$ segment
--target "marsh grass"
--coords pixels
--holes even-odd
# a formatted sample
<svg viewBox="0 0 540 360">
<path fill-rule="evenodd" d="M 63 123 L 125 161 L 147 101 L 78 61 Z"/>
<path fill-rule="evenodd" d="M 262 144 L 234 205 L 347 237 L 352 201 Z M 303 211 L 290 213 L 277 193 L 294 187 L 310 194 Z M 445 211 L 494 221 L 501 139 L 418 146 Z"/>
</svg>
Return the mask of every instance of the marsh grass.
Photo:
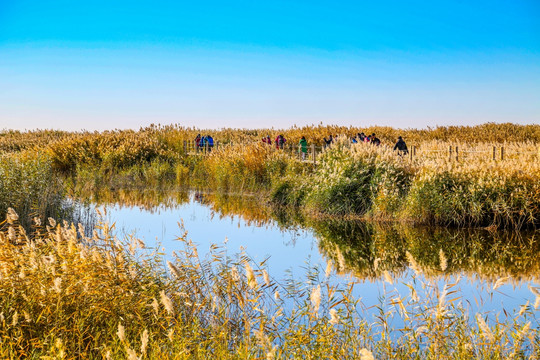
<svg viewBox="0 0 540 360">
<path fill-rule="evenodd" d="M 309 179 L 307 187 L 302 182 L 292 183 L 286 188 L 287 196 L 280 195 L 276 202 L 283 203 L 283 199 L 294 198 L 291 194 L 300 193 L 306 194 L 300 204 L 313 212 L 340 216 L 354 214 L 377 220 L 398 220 L 424 224 L 447 225 L 463 227 L 535 228 L 540 220 L 540 164 L 535 153 L 525 152 L 517 158 L 509 158 L 503 161 L 493 161 L 486 158 L 479 158 L 473 161 L 458 161 L 444 157 L 409 158 L 397 156 L 389 147 L 375 147 L 363 144 L 351 144 L 343 138 L 319 156 L 320 164 Z"/>
<path fill-rule="evenodd" d="M 20 222 L 28 230 L 33 217 L 38 217 L 43 220 L 50 216 L 68 218 L 69 210 L 62 205 L 64 191 L 61 179 L 53 172 L 51 160 L 44 156 L 31 152 L 25 152 L 10 154 L 0 156 L 0 216 L 4 217 L 9 207 L 19 208 Z"/>
<path fill-rule="evenodd" d="M 48 131 L 21 132 L 11 131 L 0 132 L 0 149 L 10 157 L 23 153 L 42 151 L 43 168 L 63 175 L 68 187 L 82 193 L 105 187 L 113 189 L 132 187 L 203 187 L 222 192 L 259 192 L 261 197 L 279 207 L 301 208 L 311 213 L 340 216 L 356 215 L 381 220 L 395 220 L 426 224 L 465 227 L 533 228 L 538 226 L 540 217 L 540 164 L 539 159 L 540 125 L 523 126 L 510 124 L 485 124 L 473 127 L 440 127 L 422 130 L 401 130 L 383 127 L 366 129 L 332 126 L 293 127 L 282 131 L 269 129 L 257 130 L 238 129 L 202 130 L 177 126 L 149 126 L 138 131 L 124 130 L 73 133 Z M 310 144 L 322 145 L 322 138 L 330 134 L 339 135 L 338 141 L 320 154 L 315 165 L 311 161 L 298 161 L 297 140 L 304 135 Z M 212 134 L 221 145 L 208 154 L 194 153 L 183 145 L 192 142 L 197 133 Z M 416 157 L 397 156 L 391 149 L 398 134 L 403 136 L 419 150 Z M 350 145 L 350 137 L 361 131 L 376 134 L 384 141 L 380 147 L 363 144 Z M 288 140 L 286 148 L 280 151 L 261 142 L 261 136 L 282 132 Z M 11 190 L 0 195 L 1 206 L 16 206 L 23 213 L 25 205 L 17 202 L 8 205 Z M 495 146 L 496 160 L 491 156 Z M 456 147 L 460 149 L 456 160 Z"/>
<path fill-rule="evenodd" d="M 142 241 L 131 236 L 121 239 L 114 237 L 114 225 L 100 224 L 92 236 L 87 237 L 81 227 L 49 220 L 46 224 L 36 224 L 34 235 L 29 235 L 19 226 L 17 216 L 11 209 L 0 233 L 0 356 L 4 358 L 113 358 L 192 359 L 203 358 L 238 359 L 278 359 L 287 358 L 320 359 L 453 358 L 460 359 L 481 358 L 492 359 L 537 357 L 539 349 L 537 312 L 540 294 L 539 289 L 531 288 L 532 299 L 517 311 L 506 309 L 504 317 L 490 314 L 470 314 L 468 308 L 461 302 L 456 284 L 449 283 L 442 287 L 416 277 L 409 283 L 410 293 L 399 293 L 393 285 L 394 280 L 389 275 L 374 318 L 368 316 L 360 299 L 354 296 L 355 281 L 342 286 L 334 285 L 332 266 L 325 270 L 309 267 L 304 278 L 277 280 L 268 275 L 265 263 L 255 263 L 244 253 L 230 255 L 224 246 L 212 245 L 209 256 L 202 258 L 185 233 L 177 239 L 186 246 L 165 265 L 161 248 L 149 249 Z"/>
</svg>

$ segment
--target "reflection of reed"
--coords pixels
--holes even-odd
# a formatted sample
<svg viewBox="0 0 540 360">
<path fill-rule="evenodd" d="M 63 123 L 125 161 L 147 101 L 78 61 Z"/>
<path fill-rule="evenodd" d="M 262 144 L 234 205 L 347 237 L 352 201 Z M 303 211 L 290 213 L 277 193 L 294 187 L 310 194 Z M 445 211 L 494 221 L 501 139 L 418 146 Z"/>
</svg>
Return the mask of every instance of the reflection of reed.
<svg viewBox="0 0 540 360">
<path fill-rule="evenodd" d="M 268 206 L 263 203 L 260 198 L 255 195 L 249 196 L 231 194 L 227 195 L 211 192 L 206 193 L 202 192 L 195 192 L 195 200 L 207 206 L 221 219 L 225 217 L 231 217 L 238 216 L 249 225 L 254 225 L 260 227 L 268 226 L 273 223 Z"/>
<path fill-rule="evenodd" d="M 414 227 L 401 224 L 387 225 L 349 221 L 319 221 L 310 223 L 319 239 L 319 250 L 333 262 L 336 270 L 350 272 L 359 278 L 373 280 L 381 278 L 388 272 L 394 276 L 399 276 L 409 267 L 413 270 L 427 277 L 435 277 L 461 273 L 473 278 L 478 276 L 485 280 L 492 281 L 507 277 L 517 282 L 524 280 L 537 279 L 540 272 L 540 243 L 537 232 L 491 232 L 484 230 L 462 230 L 442 228 Z"/>
<path fill-rule="evenodd" d="M 302 227 L 313 229 L 319 241 L 320 251 L 331 261 L 338 272 L 349 272 L 362 279 L 376 280 L 387 274 L 396 277 L 401 275 L 409 268 L 428 277 L 435 277 L 461 273 L 473 278 L 477 276 L 490 281 L 508 277 L 514 281 L 536 279 L 540 273 L 540 249 L 539 232 L 490 232 L 486 230 L 464 229 L 451 229 L 436 227 L 415 227 L 399 224 L 367 223 L 353 220 L 345 221 L 326 219 L 305 219 L 298 213 L 283 212 L 264 203 L 255 195 L 250 196 L 233 194 L 225 195 L 212 192 L 150 189 L 122 189 L 114 191 L 102 189 L 86 196 L 86 200 L 98 205 L 114 204 L 131 207 L 136 206 L 152 212 L 165 208 L 172 208 L 193 200 L 210 208 L 220 219 L 237 216 L 250 225 L 262 227 L 276 224 L 283 229 Z"/>
<path fill-rule="evenodd" d="M 185 203 L 189 202 L 189 194 L 187 191 L 178 189 L 174 190 L 158 188 L 136 189 L 138 188 L 129 189 L 123 188 L 116 190 L 111 190 L 106 188 L 102 188 L 91 192 L 81 193 L 76 197 L 81 201 L 90 202 L 98 206 L 110 205 L 112 204 L 119 205 L 123 207 L 138 207 L 143 209 L 148 212 L 153 213 L 161 209 L 168 209 L 173 208 Z"/>
</svg>

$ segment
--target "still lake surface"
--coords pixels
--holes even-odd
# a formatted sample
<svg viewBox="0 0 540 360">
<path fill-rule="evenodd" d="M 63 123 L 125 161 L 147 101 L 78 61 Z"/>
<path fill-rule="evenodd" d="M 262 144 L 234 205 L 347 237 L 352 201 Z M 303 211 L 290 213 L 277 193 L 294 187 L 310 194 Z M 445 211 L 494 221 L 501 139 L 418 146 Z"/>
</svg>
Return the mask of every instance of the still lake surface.
<svg viewBox="0 0 540 360">
<path fill-rule="evenodd" d="M 106 219 L 115 225 L 117 237 L 132 234 L 144 240 L 148 247 L 161 247 L 167 259 L 172 259 L 173 251 L 182 251 L 185 245 L 176 239 L 187 231 L 187 237 L 197 245 L 199 257 L 209 256 L 212 243 L 227 248 L 227 255 L 234 259 L 243 251 L 256 263 L 265 262 L 264 267 L 277 282 L 291 277 L 300 281 L 307 281 L 306 273 L 319 269 L 319 279 L 324 279 L 328 262 L 331 262 L 335 275 L 331 282 L 345 284 L 352 280 L 356 282 L 354 293 L 361 298 L 367 316 L 374 316 L 382 297 L 395 289 L 402 296 L 410 294 L 410 285 L 417 287 L 422 283 L 433 289 L 442 290 L 446 284 L 457 284 L 451 289 L 459 291 L 451 296 L 473 313 L 480 312 L 493 319 L 504 310 L 508 312 L 519 311 L 521 305 L 528 303 L 533 313 L 536 298 L 529 287 L 540 287 L 540 244 L 539 233 L 491 232 L 478 230 L 454 230 L 442 228 L 415 228 L 398 225 L 376 225 L 350 221 L 283 221 L 283 217 L 268 215 L 267 209 L 254 198 L 222 198 L 209 194 L 192 192 L 173 196 L 162 196 L 149 202 L 143 196 L 134 201 L 108 199 L 92 205 L 106 210 Z M 415 276 L 415 267 L 422 270 Z M 493 286 L 499 279 L 499 284 L 494 291 Z"/>
</svg>

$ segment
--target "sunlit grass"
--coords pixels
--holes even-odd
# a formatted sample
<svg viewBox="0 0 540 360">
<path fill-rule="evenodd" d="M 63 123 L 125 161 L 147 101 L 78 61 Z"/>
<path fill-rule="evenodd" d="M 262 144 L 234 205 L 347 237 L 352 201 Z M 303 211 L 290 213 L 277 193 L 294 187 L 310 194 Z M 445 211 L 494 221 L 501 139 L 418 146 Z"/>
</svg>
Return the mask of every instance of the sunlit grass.
<svg viewBox="0 0 540 360">
<path fill-rule="evenodd" d="M 0 133 L 0 147 L 4 152 L 4 162 L 29 154 L 41 153 L 42 167 L 55 175 L 62 174 L 67 188 L 75 195 L 90 192 L 99 192 L 101 188 L 198 187 L 209 188 L 223 193 L 238 192 L 259 194 L 262 203 L 271 202 L 274 206 L 300 208 L 313 215 L 360 216 L 378 220 L 465 227 L 536 228 L 540 221 L 540 125 L 487 124 L 474 127 L 446 127 L 422 130 L 401 130 L 389 128 L 364 129 L 349 127 L 327 126 L 294 127 L 281 131 L 288 140 L 284 150 L 278 150 L 261 142 L 262 135 L 273 134 L 279 130 L 222 129 L 214 131 L 172 126 L 151 126 L 138 131 L 124 130 L 73 133 L 46 131 L 26 132 L 4 131 Z M 197 133 L 212 134 L 219 145 L 209 152 L 194 152 L 191 147 Z M 305 135 L 309 143 L 317 145 L 316 165 L 310 153 L 306 162 L 298 159 L 298 138 Z M 363 144 L 351 144 L 350 137 L 361 131 L 375 134 L 384 140 L 380 147 Z M 391 149 L 398 133 L 406 137 L 412 152 L 413 146 L 417 149 L 416 156 L 400 156 Z M 0 213 L 5 212 L 6 206 L 16 206 L 25 212 L 19 203 L 9 203 L 9 192 L 0 190 Z M 320 149 L 322 138 L 330 134 L 339 135 L 337 142 L 324 151 Z M 24 192 L 28 184 L 22 184 L 19 189 Z"/>
</svg>

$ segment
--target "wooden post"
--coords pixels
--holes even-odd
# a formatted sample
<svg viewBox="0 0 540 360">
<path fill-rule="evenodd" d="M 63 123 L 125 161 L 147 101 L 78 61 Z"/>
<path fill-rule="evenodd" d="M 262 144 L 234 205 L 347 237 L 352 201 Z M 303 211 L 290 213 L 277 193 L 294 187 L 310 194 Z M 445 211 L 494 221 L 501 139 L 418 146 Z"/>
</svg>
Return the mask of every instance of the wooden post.
<svg viewBox="0 0 540 360">
<path fill-rule="evenodd" d="M 185 139 L 183 142 L 183 150 L 184 154 L 187 154 L 187 142 Z"/>
<path fill-rule="evenodd" d="M 413 156 L 417 157 L 416 156 L 416 146 L 413 146 Z"/>
<path fill-rule="evenodd" d="M 459 157 L 458 146 L 456 146 L 455 149 L 455 160 L 458 161 L 459 161 Z"/>
<path fill-rule="evenodd" d="M 505 154 L 504 151 L 504 146 L 501 146 L 501 161 L 505 160 L 504 159 Z"/>
<path fill-rule="evenodd" d="M 414 146 L 411 146 L 411 148 L 409 152 L 409 157 L 411 162 L 413 159 L 413 152 Z"/>
<path fill-rule="evenodd" d="M 449 147 L 449 159 L 452 160 L 452 149 L 453 151 L 451 144 Z"/>
<path fill-rule="evenodd" d="M 493 146 L 492 151 L 492 157 L 493 161 L 496 161 L 496 146 Z"/>
<path fill-rule="evenodd" d="M 311 148 L 313 164 L 314 166 L 316 165 L 316 161 L 315 144 L 311 144 Z M 540 150 L 539 148 L 539 152 L 540 154 Z"/>
</svg>

